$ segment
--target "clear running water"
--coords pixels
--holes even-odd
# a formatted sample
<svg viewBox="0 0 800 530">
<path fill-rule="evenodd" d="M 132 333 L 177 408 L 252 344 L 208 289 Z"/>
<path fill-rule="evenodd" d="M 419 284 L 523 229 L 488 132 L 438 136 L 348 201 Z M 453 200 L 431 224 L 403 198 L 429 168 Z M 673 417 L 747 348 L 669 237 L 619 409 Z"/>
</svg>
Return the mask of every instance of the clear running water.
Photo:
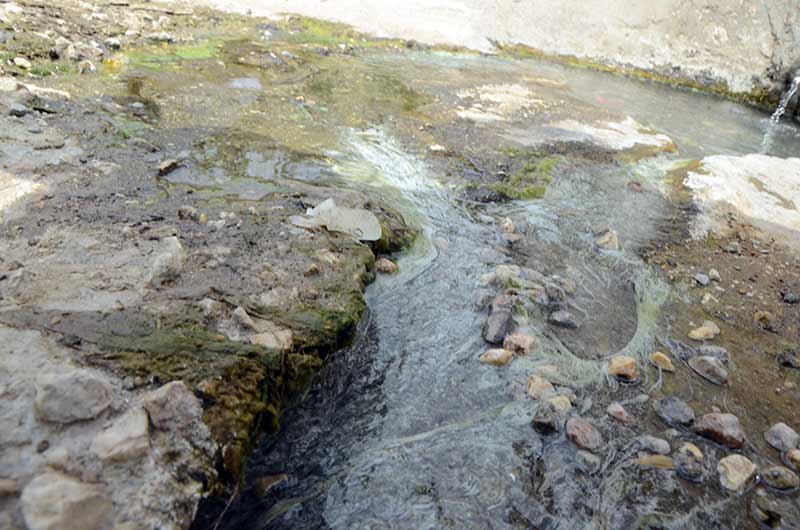
<svg viewBox="0 0 800 530">
<path fill-rule="evenodd" d="M 456 200 L 432 166 L 406 150 L 389 127 L 347 132 L 341 151 L 331 154 L 336 172 L 357 187 L 371 187 L 422 228 L 424 237 L 399 260 L 399 274 L 381 278 L 366 291 L 369 308 L 355 344 L 332 357 L 304 400 L 283 416 L 284 431 L 263 442 L 250 461 L 245 494 L 224 517 L 222 529 L 414 529 L 748 528 L 747 514 L 737 507 L 737 498 L 684 486 L 675 476 L 630 465 L 638 447 L 635 436 L 603 416 L 611 393 L 632 410 L 645 410 L 646 391 L 659 382 L 645 379 L 638 387 L 620 388 L 605 376 L 605 359 L 618 351 L 641 358 L 655 347 L 661 329 L 660 312 L 670 290 L 637 256 L 637 250 L 660 235 L 662 221 L 674 212 L 661 190 L 668 160 L 656 157 L 623 167 L 612 161 L 568 167 L 550 187 L 543 199 L 475 209 Z M 442 100 L 454 90 L 447 77 L 468 80 L 486 68 L 497 79 L 505 70 L 567 77 L 576 104 L 565 112 L 588 105 L 614 108 L 670 132 L 686 156 L 714 152 L 745 152 L 757 149 L 765 120 L 748 109 L 705 97 L 548 65 L 513 64 L 490 58 L 428 54 L 415 57 L 421 75 L 432 66 L 438 69 Z M 497 292 L 481 286 L 481 276 L 512 259 L 542 274 L 549 282 L 568 277 L 577 285 L 568 307 L 583 323 L 572 333 L 546 326 L 544 311 L 529 301 L 516 317 L 520 329 L 540 338 L 536 352 L 500 369 L 480 364 L 477 358 L 487 347 L 481 336 L 485 300 Z M 548 373 L 570 396 L 578 414 L 596 417 L 606 440 L 595 470 L 564 436 L 542 437 L 530 427 L 533 406 L 524 391 L 530 373 Z M 513 250 L 501 242 L 496 221 L 511 215 L 528 243 Z M 616 228 L 625 244 L 620 252 L 598 252 L 593 243 L 598 226 Z M 255 495 L 257 478 L 285 473 L 290 480 L 263 500 Z M 703 124 L 723 107 L 733 111 L 713 131 Z M 790 149 L 796 131 L 772 149 Z M 635 176 L 645 192 L 632 192 L 627 185 Z M 517 128 L 514 133 L 534 135 L 536 131 Z M 671 521 L 658 526 L 661 514 Z M 384 66 L 398 58 L 379 59 Z"/>
</svg>

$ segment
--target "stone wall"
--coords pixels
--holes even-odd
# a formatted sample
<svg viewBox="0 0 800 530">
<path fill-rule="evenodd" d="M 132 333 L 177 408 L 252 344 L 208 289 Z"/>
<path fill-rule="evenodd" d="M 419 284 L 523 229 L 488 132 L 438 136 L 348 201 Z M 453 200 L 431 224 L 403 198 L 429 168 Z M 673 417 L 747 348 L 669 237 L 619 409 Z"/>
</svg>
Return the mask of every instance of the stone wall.
<svg viewBox="0 0 800 530">
<path fill-rule="evenodd" d="M 547 54 L 573 56 L 610 65 L 632 67 L 707 86 L 721 86 L 738 95 L 762 93 L 765 87 L 774 97 L 784 89 L 792 72 L 800 67 L 800 0 L 403 0 L 228 0 L 191 0 L 224 9 L 246 11 L 260 16 L 288 12 L 341 21 L 373 34 L 416 39 L 424 42 L 455 44 L 488 51 L 492 48 L 491 42 L 526 45 Z"/>
</svg>

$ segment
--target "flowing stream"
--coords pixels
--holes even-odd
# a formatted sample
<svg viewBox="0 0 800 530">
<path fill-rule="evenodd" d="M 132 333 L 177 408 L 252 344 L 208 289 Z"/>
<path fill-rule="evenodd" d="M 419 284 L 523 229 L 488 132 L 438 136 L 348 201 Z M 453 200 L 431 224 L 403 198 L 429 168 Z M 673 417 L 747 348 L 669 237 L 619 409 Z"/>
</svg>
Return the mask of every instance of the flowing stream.
<svg viewBox="0 0 800 530">
<path fill-rule="evenodd" d="M 551 184 L 543 199 L 480 207 L 456 198 L 431 166 L 405 149 L 387 127 L 345 131 L 342 149 L 331 155 L 333 170 L 353 185 L 384 197 L 420 228 L 423 236 L 399 259 L 400 273 L 381 277 L 367 289 L 368 310 L 354 344 L 332 356 L 304 399 L 282 416 L 282 432 L 264 439 L 250 460 L 243 495 L 225 512 L 220 529 L 413 529 L 746 528 L 747 514 L 736 508 L 736 498 L 687 490 L 674 475 L 646 475 L 626 464 L 639 448 L 634 437 L 617 429 L 608 419 L 602 420 L 607 446 L 593 463 L 562 435 L 543 437 L 531 428 L 532 405 L 525 395 L 528 374 L 548 374 L 572 400 L 576 413 L 601 418 L 611 396 L 633 408 L 646 406 L 648 390 L 659 387 L 661 380 L 645 373 L 640 384 L 626 389 L 604 375 L 607 357 L 619 351 L 644 360 L 667 330 L 660 326 L 659 315 L 672 292 L 636 253 L 661 234 L 663 221 L 674 213 L 662 186 L 673 155 L 646 158 L 626 166 L 600 161 L 588 167 L 575 166 Z M 627 86 L 632 99 L 623 109 L 657 124 L 680 142 L 681 155 L 756 150 L 767 119 L 731 104 L 612 78 L 597 82 L 598 73 L 569 72 L 574 91 L 603 104 L 620 100 L 619 86 Z M 554 282 L 569 277 L 576 285 L 568 307 L 583 323 L 574 333 L 546 325 L 547 312 L 530 301 L 515 314 L 519 329 L 539 338 L 535 355 L 517 358 L 508 368 L 499 369 L 477 362 L 487 347 L 480 333 L 486 317 L 482 307 L 499 291 L 483 284 L 482 276 L 521 258 L 539 281 Z M 530 244 L 522 250 L 512 250 L 502 242 L 498 223 L 509 215 Z M 594 243 L 596 229 L 615 226 L 626 245 L 619 251 L 598 251 Z M 701 124 L 724 107 L 737 110 L 723 124 L 728 134 L 720 135 Z M 258 497 L 259 479 L 285 476 L 266 498 Z M 650 104 L 668 97 L 675 98 L 681 115 Z M 770 149 L 785 152 L 797 137 L 793 128 L 790 137 Z M 656 511 L 671 521 L 660 526 L 646 526 Z M 626 186 L 635 175 L 646 192 L 633 194 Z M 440 66 L 448 57 L 428 56 L 416 59 Z M 493 61 L 461 57 L 459 62 Z"/>
</svg>

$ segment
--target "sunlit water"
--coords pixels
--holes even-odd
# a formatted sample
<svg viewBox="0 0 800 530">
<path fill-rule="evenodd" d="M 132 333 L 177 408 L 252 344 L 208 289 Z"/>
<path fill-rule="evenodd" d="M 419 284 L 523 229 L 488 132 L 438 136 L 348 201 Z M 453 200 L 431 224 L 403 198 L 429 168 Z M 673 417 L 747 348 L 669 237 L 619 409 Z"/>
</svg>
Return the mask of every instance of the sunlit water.
<svg viewBox="0 0 800 530">
<path fill-rule="evenodd" d="M 405 150 L 386 128 L 345 132 L 342 150 L 332 155 L 335 171 L 357 187 L 369 187 L 388 198 L 423 229 L 424 238 L 399 260 L 400 273 L 380 279 L 367 290 L 369 309 L 355 344 L 331 357 L 306 398 L 283 416 L 284 431 L 265 440 L 250 460 L 245 493 L 225 514 L 222 529 L 513 529 L 637 528 L 653 512 L 669 515 L 669 528 L 746 528 L 747 515 L 732 498 L 685 489 L 672 474 L 648 475 L 621 464 L 637 450 L 632 432 L 620 432 L 601 412 L 612 391 L 635 407 L 642 404 L 639 395 L 658 382 L 646 379 L 638 390 L 620 389 L 604 376 L 604 359 L 617 351 L 642 357 L 657 344 L 659 311 L 670 291 L 638 258 L 635 251 L 659 235 L 659 223 L 671 210 L 660 190 L 666 159 L 646 160 L 628 167 L 602 163 L 556 180 L 542 200 L 489 207 L 482 212 L 497 220 L 511 214 L 531 242 L 523 257 L 530 266 L 545 275 L 575 278 L 578 288 L 569 308 L 583 322 L 578 332 L 558 332 L 544 325 L 544 314 L 530 303 L 518 318 L 521 328 L 539 337 L 537 354 L 517 359 L 505 370 L 479 364 L 478 357 L 487 347 L 480 336 L 485 314 L 479 309 L 481 297 L 495 292 L 480 286 L 480 276 L 512 260 L 499 239 L 498 227 L 455 199 L 428 165 Z M 489 58 L 419 55 L 415 60 L 442 68 L 442 75 L 455 77 L 486 68 L 495 76 L 520 69 L 565 80 L 577 101 L 626 114 L 671 136 L 681 149 L 680 157 L 757 151 L 770 118 L 755 111 L 717 99 L 598 74 L 533 63 L 516 64 Z M 606 437 L 601 472 L 579 475 L 579 455 L 563 435 L 542 438 L 531 429 L 532 403 L 524 396 L 527 375 L 551 364 L 558 368 L 558 380 L 577 394 L 575 413 L 595 416 Z M 593 245 L 593 232 L 604 225 L 616 228 L 626 245 L 621 252 L 598 252 Z M 251 488 L 259 477 L 286 473 L 290 480 L 264 500 L 256 499 Z M 778 156 L 798 147 L 798 131 L 788 124 L 769 149 Z M 645 193 L 632 193 L 625 188 L 633 175 L 644 184 Z"/>
</svg>

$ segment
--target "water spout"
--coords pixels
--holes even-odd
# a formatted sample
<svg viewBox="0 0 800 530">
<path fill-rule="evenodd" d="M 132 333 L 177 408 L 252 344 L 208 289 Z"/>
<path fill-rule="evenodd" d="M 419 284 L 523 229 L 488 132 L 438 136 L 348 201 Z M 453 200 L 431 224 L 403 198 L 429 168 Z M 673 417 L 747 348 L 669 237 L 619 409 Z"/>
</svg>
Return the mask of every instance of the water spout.
<svg viewBox="0 0 800 530">
<path fill-rule="evenodd" d="M 792 81 L 789 89 L 782 97 L 778 107 L 771 117 L 771 122 L 775 124 L 779 123 L 782 117 L 785 113 L 791 101 L 800 89 L 800 73 L 798 73 Z"/>
</svg>

